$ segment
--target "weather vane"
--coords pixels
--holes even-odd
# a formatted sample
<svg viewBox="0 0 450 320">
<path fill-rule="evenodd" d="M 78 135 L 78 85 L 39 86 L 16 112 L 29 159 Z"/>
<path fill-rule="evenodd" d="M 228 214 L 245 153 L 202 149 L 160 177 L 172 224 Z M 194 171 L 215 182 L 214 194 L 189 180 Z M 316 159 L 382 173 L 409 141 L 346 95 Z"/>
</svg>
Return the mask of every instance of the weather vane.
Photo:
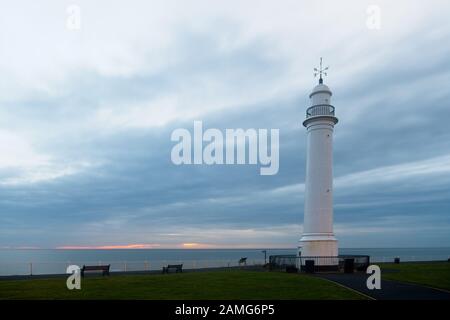
<svg viewBox="0 0 450 320">
<path fill-rule="evenodd" d="M 330 67 L 323 68 L 322 63 L 322 56 L 320 59 L 320 69 L 314 68 L 314 76 L 316 77 L 317 75 L 321 76 L 319 78 L 319 84 L 322 84 L 323 82 L 323 80 L 322 75 L 327 76 L 327 72 L 326 72 L 329 68 Z"/>
</svg>

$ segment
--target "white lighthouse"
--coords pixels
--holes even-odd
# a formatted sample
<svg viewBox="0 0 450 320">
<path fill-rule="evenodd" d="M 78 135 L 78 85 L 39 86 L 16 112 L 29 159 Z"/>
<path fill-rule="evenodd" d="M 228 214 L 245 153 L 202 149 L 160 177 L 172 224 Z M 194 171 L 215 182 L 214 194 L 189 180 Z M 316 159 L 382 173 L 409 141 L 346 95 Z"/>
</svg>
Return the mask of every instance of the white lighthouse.
<svg viewBox="0 0 450 320">
<path fill-rule="evenodd" d="M 307 130 L 307 147 L 305 191 L 304 229 L 299 244 L 298 255 L 304 257 L 336 257 L 335 259 L 323 258 L 315 259 L 315 265 L 336 265 L 338 253 L 337 241 L 333 232 L 333 175 L 332 171 L 333 159 L 333 133 L 334 127 L 338 120 L 335 116 L 335 110 L 331 103 L 332 93 L 328 86 L 324 85 L 322 76 L 326 74 L 328 68 L 322 69 L 322 57 L 320 63 L 320 69 L 314 69 L 319 78 L 319 84 L 315 87 L 310 95 L 311 105 L 306 112 L 306 118 L 303 123 Z"/>
</svg>

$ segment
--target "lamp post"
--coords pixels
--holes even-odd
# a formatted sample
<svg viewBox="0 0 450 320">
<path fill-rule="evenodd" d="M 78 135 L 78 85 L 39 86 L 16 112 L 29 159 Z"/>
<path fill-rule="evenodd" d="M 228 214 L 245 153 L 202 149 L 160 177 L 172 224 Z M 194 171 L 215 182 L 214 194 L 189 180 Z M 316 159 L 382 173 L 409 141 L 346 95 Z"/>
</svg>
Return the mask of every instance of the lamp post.
<svg viewBox="0 0 450 320">
<path fill-rule="evenodd" d="M 268 263 L 266 261 L 267 254 L 267 250 L 263 250 L 260 252 L 264 253 L 264 259 L 265 263 L 264 264 Z"/>
</svg>

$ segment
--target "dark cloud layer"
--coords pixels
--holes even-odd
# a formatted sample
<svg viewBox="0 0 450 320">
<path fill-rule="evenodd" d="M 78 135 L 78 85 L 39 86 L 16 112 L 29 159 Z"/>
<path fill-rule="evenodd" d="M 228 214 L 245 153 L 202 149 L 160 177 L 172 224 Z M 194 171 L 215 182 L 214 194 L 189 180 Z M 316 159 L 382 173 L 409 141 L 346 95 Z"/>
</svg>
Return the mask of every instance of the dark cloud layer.
<svg viewBox="0 0 450 320">
<path fill-rule="evenodd" d="M 263 245 L 295 246 L 300 233 L 303 216 L 303 185 L 305 174 L 305 130 L 301 125 L 308 102 L 309 89 L 301 87 L 286 94 L 276 94 L 255 102 L 245 102 L 216 109 L 183 119 L 179 117 L 157 126 L 121 126 L 112 128 L 95 123 L 96 111 L 105 106 L 126 114 L 133 105 L 150 101 L 162 95 L 194 90 L 208 82 L 235 83 L 237 96 L 252 86 L 266 90 L 268 81 L 274 85 L 289 73 L 289 62 L 267 54 L 274 42 L 259 39 L 224 54 L 214 34 L 186 32 L 179 34 L 175 49 L 181 57 L 158 72 L 144 72 L 126 77 L 102 75 L 90 70 L 80 70 L 63 84 L 65 89 L 55 96 L 31 97 L 6 103 L 2 107 L 11 117 L 1 122 L 4 128 L 39 126 L 36 134 L 44 136 L 37 145 L 43 151 L 57 150 L 57 163 L 90 163 L 75 173 L 33 183 L 6 183 L 0 185 L 0 246 L 29 246 L 52 247 L 67 245 L 94 245 L 124 243 L 156 243 L 172 246 L 185 242 L 197 242 L 218 245 Z M 440 246 L 450 244 L 450 215 L 450 134 L 445 123 L 450 116 L 448 83 L 450 79 L 449 32 L 441 37 L 440 45 L 426 34 L 405 36 L 398 48 L 383 48 L 382 60 L 360 71 L 349 81 L 328 84 L 334 92 L 333 101 L 340 121 L 335 130 L 334 160 L 336 233 L 344 246 Z M 174 144 L 170 139 L 172 130 L 182 127 L 192 131 L 194 119 L 202 120 L 205 128 L 280 128 L 280 169 L 276 176 L 260 176 L 258 165 L 174 166 L 169 157 Z M 18 175 L 13 169 L 0 169 L 2 180 Z M 308 78 L 311 70 L 302 70 L 304 77 Z M 333 72 L 345 73 L 345 68 Z M 186 105 L 187 111 L 196 106 Z"/>
</svg>

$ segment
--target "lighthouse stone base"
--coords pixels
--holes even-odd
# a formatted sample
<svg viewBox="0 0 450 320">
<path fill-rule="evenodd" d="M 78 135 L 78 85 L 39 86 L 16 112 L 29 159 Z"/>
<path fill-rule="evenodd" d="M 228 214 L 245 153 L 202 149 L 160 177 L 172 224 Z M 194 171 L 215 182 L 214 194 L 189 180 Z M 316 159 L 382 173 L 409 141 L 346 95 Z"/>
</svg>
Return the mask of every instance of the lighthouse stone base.
<svg viewBox="0 0 450 320">
<path fill-rule="evenodd" d="M 300 240 L 299 245 L 299 255 L 306 257 L 314 257 L 318 256 L 329 257 L 333 257 L 338 256 L 338 252 L 337 241 L 336 239 L 330 239 L 328 240 Z"/>
<path fill-rule="evenodd" d="M 339 264 L 338 251 L 338 242 L 334 235 L 314 234 L 304 234 L 300 240 L 298 250 L 298 256 L 303 259 L 299 259 L 302 266 L 304 266 L 306 260 L 314 260 L 317 267 L 329 267 L 332 269 L 336 268 Z"/>
</svg>

